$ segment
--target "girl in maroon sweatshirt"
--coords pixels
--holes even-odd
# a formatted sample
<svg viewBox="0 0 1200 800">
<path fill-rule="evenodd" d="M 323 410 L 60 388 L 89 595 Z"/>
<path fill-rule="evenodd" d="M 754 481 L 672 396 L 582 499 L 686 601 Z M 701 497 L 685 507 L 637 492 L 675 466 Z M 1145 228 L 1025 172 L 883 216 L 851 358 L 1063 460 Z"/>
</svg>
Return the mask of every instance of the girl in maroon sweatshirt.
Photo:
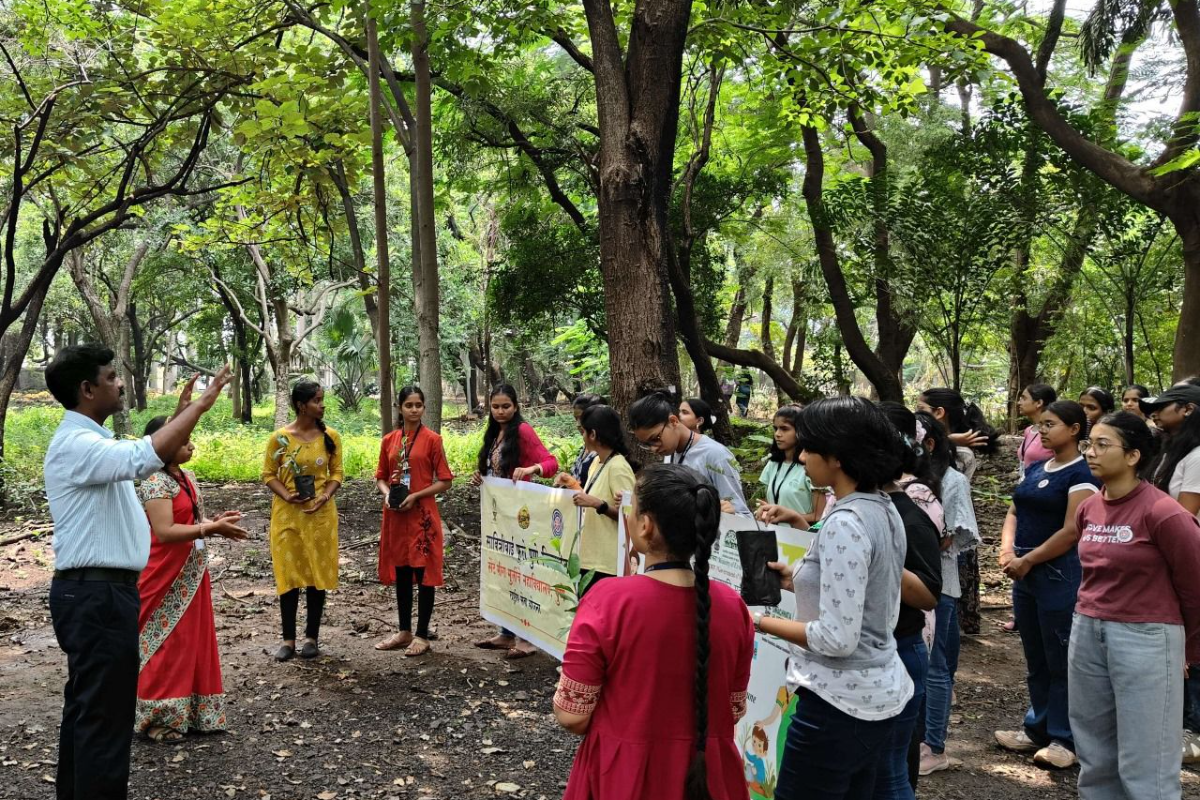
<svg viewBox="0 0 1200 800">
<path fill-rule="evenodd" d="M 1078 786 L 1081 799 L 1114 798 L 1173 800 L 1180 797 L 1181 724 L 1185 661 L 1200 662 L 1200 550 L 1200 523 L 1177 501 L 1140 477 L 1154 456 L 1157 442 L 1143 420 L 1127 411 L 1105 416 L 1094 426 L 1083 450 L 1092 473 L 1103 482 L 1103 491 L 1082 502 L 1076 514 L 1082 575 L 1068 654 L 1070 719 L 1081 769 Z"/>
</svg>

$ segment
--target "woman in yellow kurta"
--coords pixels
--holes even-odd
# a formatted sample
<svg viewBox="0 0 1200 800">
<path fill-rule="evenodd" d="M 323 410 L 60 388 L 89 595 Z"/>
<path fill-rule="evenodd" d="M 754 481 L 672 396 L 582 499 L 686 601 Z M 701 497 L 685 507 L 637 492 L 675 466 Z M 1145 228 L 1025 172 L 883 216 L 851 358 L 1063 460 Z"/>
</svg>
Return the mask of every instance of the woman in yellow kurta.
<svg viewBox="0 0 1200 800">
<path fill-rule="evenodd" d="M 324 424 L 324 390 L 315 381 L 303 380 L 296 383 L 291 393 L 291 402 L 297 417 L 292 423 L 274 432 L 266 446 L 262 478 L 275 495 L 271 509 L 270 545 L 281 610 L 284 643 L 275 656 L 279 662 L 295 657 L 296 622 L 300 589 L 306 589 L 307 618 L 305 643 L 298 654 L 303 658 L 314 658 L 319 655 L 318 638 L 326 591 L 338 587 L 338 519 L 333 497 L 343 481 L 342 447 L 339 435 Z"/>
<path fill-rule="evenodd" d="M 626 455 L 625 435 L 619 414 L 607 405 L 597 405 L 584 410 L 578 425 L 586 448 L 595 454 L 584 488 L 573 496 L 573 502 L 582 512 L 578 552 L 583 570 L 594 570 L 595 574 L 581 595 L 602 579 L 619 574 L 618 557 L 618 517 L 622 493 L 634 491 L 635 477 Z"/>
</svg>

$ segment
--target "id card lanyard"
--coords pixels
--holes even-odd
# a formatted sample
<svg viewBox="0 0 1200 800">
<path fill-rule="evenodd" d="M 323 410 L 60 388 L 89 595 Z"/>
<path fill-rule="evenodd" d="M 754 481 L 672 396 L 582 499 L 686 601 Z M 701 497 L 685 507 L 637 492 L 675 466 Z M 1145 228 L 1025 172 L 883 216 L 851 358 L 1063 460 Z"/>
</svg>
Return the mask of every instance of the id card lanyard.
<svg viewBox="0 0 1200 800">
<path fill-rule="evenodd" d="M 401 467 L 401 483 L 407 488 L 411 488 L 410 455 L 415 445 L 416 440 L 423 427 L 420 423 L 413 433 L 411 437 L 404 441 L 404 445 Z"/>
</svg>

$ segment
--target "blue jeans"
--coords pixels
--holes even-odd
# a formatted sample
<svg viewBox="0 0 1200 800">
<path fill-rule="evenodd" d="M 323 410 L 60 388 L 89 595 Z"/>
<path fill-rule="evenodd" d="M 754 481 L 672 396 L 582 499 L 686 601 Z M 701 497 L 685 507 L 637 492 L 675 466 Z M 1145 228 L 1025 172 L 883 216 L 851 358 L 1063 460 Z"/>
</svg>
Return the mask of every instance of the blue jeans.
<svg viewBox="0 0 1200 800">
<path fill-rule="evenodd" d="M 1184 683 L 1184 728 L 1193 732 L 1200 733 L 1200 666 L 1190 666 L 1187 678 Z"/>
<path fill-rule="evenodd" d="M 1121 623 L 1101 620 L 1077 614 L 1070 636 L 1069 661 L 1070 715 L 1076 735 L 1080 770 L 1078 786 L 1080 800 L 1179 800 L 1181 795 L 1180 774 L 1181 729 L 1178 723 L 1183 707 L 1183 682 L 1180 668 L 1184 655 L 1184 626 L 1159 623 Z"/>
<path fill-rule="evenodd" d="M 1027 685 L 1031 704 L 1024 720 L 1024 729 L 1031 740 L 1041 747 L 1056 741 L 1073 750 L 1074 744 L 1068 710 L 1068 653 L 1073 613 L 1081 578 L 1081 568 L 1077 553 L 1072 551 L 1053 560 L 1034 566 L 1026 576 L 1013 584 L 1013 609 L 1027 664 Z M 1022 548 L 1016 548 L 1019 556 Z"/>
<path fill-rule="evenodd" d="M 789 728 L 775 793 L 777 800 L 871 800 L 881 753 L 890 741 L 896 717 L 878 721 L 859 720 L 839 710 L 812 692 L 801 688 L 797 693 L 796 711 Z"/>
<path fill-rule="evenodd" d="M 891 737 L 880 756 L 880 762 L 873 795 L 874 800 L 915 800 L 914 774 L 910 775 L 909 762 L 909 753 L 912 737 L 925 696 L 925 684 L 929 661 L 929 653 L 921 633 L 897 640 L 897 650 L 914 685 L 914 694 L 895 721 Z"/>
<path fill-rule="evenodd" d="M 935 636 L 925 685 L 926 699 L 926 715 L 925 742 L 935 754 L 944 753 L 948 728 L 954 679 L 958 665 L 960 646 L 960 633 L 958 623 L 958 600 L 943 594 L 939 598 L 935 614 Z"/>
</svg>

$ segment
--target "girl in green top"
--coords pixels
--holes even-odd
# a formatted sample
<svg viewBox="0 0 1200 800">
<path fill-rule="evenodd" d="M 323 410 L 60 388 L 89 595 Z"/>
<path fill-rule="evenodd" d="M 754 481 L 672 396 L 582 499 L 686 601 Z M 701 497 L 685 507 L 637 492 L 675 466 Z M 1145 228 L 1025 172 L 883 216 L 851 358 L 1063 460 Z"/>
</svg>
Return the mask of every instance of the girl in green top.
<svg viewBox="0 0 1200 800">
<path fill-rule="evenodd" d="M 756 513 L 757 518 L 770 524 L 807 529 L 823 516 L 826 499 L 824 491 L 813 486 L 800 459 L 796 428 L 802 409 L 796 405 L 788 405 L 779 409 L 773 419 L 774 435 L 768 462 L 760 475 L 760 482 L 765 486 L 766 502 L 760 501 Z"/>
<path fill-rule="evenodd" d="M 581 509 L 582 519 L 578 549 L 581 567 L 585 570 L 596 570 L 595 575 L 588 587 L 594 586 L 599 579 L 615 576 L 618 572 L 617 555 L 618 519 L 621 492 L 632 492 L 635 482 L 634 473 L 626 457 L 628 452 L 619 414 L 608 405 L 594 405 L 584 411 L 578 424 L 586 450 L 595 454 L 582 489 L 573 496 L 573 503 Z"/>
</svg>

